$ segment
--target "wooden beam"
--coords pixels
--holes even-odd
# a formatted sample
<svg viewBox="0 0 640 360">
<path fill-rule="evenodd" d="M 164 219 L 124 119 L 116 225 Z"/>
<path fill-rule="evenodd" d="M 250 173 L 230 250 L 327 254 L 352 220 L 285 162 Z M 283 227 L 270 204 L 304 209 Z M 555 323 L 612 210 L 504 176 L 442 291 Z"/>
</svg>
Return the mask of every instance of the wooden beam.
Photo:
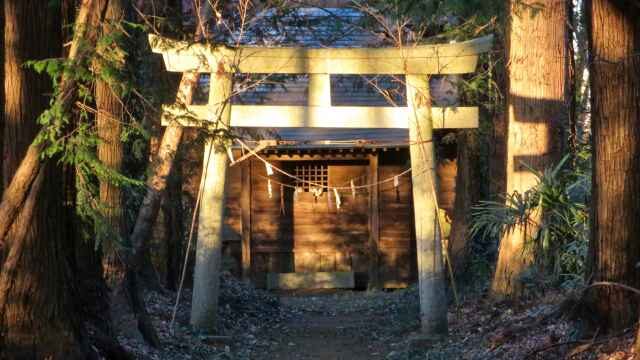
<svg viewBox="0 0 640 360">
<path fill-rule="evenodd" d="M 287 157 L 281 156 L 271 155 L 263 156 L 264 159 L 268 161 L 329 161 L 334 160 L 338 161 L 345 160 L 366 160 L 367 158 L 365 154 L 351 154 L 353 155 L 346 154 L 342 155 L 308 154 L 287 154 Z"/>
<path fill-rule="evenodd" d="M 426 76 L 418 76 L 408 75 L 407 80 L 407 97 L 412 113 L 409 119 L 410 129 L 410 151 L 412 171 L 412 184 L 418 269 L 421 323 L 423 332 L 427 335 L 442 335 L 447 333 L 447 301 L 445 295 L 445 286 L 443 266 L 441 240 L 438 235 L 436 224 L 437 215 L 435 193 L 435 151 L 433 141 L 433 126 L 430 116 L 429 82 Z"/>
<path fill-rule="evenodd" d="M 493 43 L 492 35 L 459 43 L 426 45 L 396 48 L 311 48 L 289 47 L 264 47 L 244 46 L 233 48 L 220 45 L 202 44 L 195 44 L 149 35 L 149 41 L 154 53 L 162 53 L 167 71 L 180 72 L 210 72 L 218 69 L 218 64 L 222 63 L 228 72 L 264 74 L 443 74 L 459 74 L 475 72 L 479 54 L 489 51 Z"/>
<path fill-rule="evenodd" d="M 242 241 L 241 245 L 242 249 L 242 278 L 246 281 L 250 280 L 251 276 L 251 196 L 252 192 L 251 181 L 251 161 L 245 161 L 242 165 L 241 172 L 242 182 L 240 199 L 241 213 Z"/>
<path fill-rule="evenodd" d="M 379 186 L 377 185 L 378 179 L 378 155 L 369 155 L 369 183 L 373 184 L 369 190 L 369 268 L 368 272 L 369 276 L 368 289 L 380 289 L 380 278 L 379 273 L 380 263 L 379 240 L 380 229 L 379 214 Z"/>
<path fill-rule="evenodd" d="M 408 128 L 409 108 L 405 107 L 378 107 L 306 106 L 235 105 L 234 105 L 231 108 L 231 127 L 257 127 L 276 128 L 281 127 L 338 128 Z M 431 111 L 434 129 L 451 128 L 477 128 L 479 121 L 479 111 L 477 107 L 433 107 Z M 184 126 L 198 126 L 211 117 L 211 108 L 207 105 L 193 105 L 187 107 L 187 112 L 182 108 L 171 106 L 164 106 L 163 125 L 167 125 L 172 121 L 178 121 Z"/>
<path fill-rule="evenodd" d="M 221 255 L 225 200 L 226 175 L 228 164 L 227 152 L 217 144 L 216 139 L 210 138 L 205 143 L 203 182 L 203 189 L 199 212 L 197 244 L 193 284 L 193 293 L 190 324 L 196 329 L 207 332 L 212 332 L 216 329 L 221 263 Z M 228 103 L 232 90 L 232 76 L 227 73 L 213 73 L 211 79 L 211 89 L 209 103 L 212 107 L 213 113 L 223 124 L 230 124 L 230 107 Z"/>
<path fill-rule="evenodd" d="M 312 107 L 331 107 L 331 88 L 330 75 L 326 74 L 309 74 L 308 95 L 308 105 Z"/>
<path fill-rule="evenodd" d="M 236 166 L 234 165 L 239 164 L 255 155 L 252 154 L 255 153 L 259 153 L 261 151 L 267 148 L 268 147 L 277 145 L 277 141 L 273 140 L 260 140 L 257 146 L 251 150 L 254 153 L 249 152 L 248 152 L 240 157 L 233 163 L 232 162 L 231 166 Z M 243 152 L 246 149 L 242 148 Z"/>
</svg>

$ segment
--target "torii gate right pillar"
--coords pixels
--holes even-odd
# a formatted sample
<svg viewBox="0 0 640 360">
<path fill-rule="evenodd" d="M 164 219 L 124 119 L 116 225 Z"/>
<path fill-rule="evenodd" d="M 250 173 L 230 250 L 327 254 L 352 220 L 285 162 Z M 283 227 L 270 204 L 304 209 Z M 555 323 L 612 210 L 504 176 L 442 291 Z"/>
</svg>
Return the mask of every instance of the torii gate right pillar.
<svg viewBox="0 0 640 360">
<path fill-rule="evenodd" d="M 410 151 L 412 171 L 412 183 L 418 270 L 420 305 L 420 317 L 423 335 L 443 335 L 447 333 L 447 301 L 445 293 L 445 281 L 444 277 L 441 240 L 437 227 L 436 185 L 435 170 L 435 154 L 433 141 L 433 123 L 431 115 L 429 88 L 429 81 L 426 75 L 406 75 L 406 81 L 409 116 Z"/>
</svg>

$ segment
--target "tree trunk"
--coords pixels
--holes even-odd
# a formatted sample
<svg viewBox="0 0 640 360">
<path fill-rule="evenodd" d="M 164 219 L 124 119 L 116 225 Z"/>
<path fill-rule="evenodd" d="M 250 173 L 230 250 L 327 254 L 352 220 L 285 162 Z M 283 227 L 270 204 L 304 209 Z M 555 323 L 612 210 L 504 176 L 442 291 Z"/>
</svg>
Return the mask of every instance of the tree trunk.
<svg viewBox="0 0 640 360">
<path fill-rule="evenodd" d="M 593 281 L 609 281 L 622 283 L 636 288 L 640 287 L 640 276 L 637 265 L 640 260 L 640 220 L 640 144 L 640 56 L 640 9 L 631 5 L 623 6 L 624 1 L 592 0 L 587 3 L 590 27 L 593 149 L 593 195 L 592 202 L 591 277 Z M 599 287 L 593 290 L 592 304 L 599 320 L 599 325 L 610 330 L 622 329 L 637 322 L 639 299 L 622 289 L 614 287 Z"/>
<path fill-rule="evenodd" d="M 121 140 L 123 116 L 123 104 L 118 95 L 114 91 L 109 82 L 99 78 L 96 82 L 95 97 L 97 112 L 96 120 L 97 132 L 100 139 L 97 149 L 99 159 L 103 165 L 116 172 L 121 172 L 123 156 L 123 145 Z M 125 228 L 122 209 L 122 194 L 119 186 L 107 179 L 101 179 L 99 192 L 101 205 L 105 207 L 104 214 L 106 222 L 110 229 L 98 230 L 98 235 L 104 237 L 99 242 L 103 251 L 104 274 L 108 284 L 113 285 L 119 283 L 123 278 L 125 272 L 120 253 L 121 239 L 125 232 Z M 121 0 L 110 0 L 105 15 L 105 22 L 102 27 L 102 36 L 117 36 L 118 25 L 124 18 L 124 8 Z"/>
<path fill-rule="evenodd" d="M 7 358 L 39 358 L 68 359 L 83 358 L 80 346 L 82 333 L 78 317 L 74 304 L 74 295 L 71 290 L 75 281 L 69 262 L 73 250 L 65 232 L 66 227 L 59 225 L 65 222 L 65 212 L 63 208 L 61 169 L 55 167 L 55 162 L 48 162 L 41 170 L 34 182 L 41 184 L 41 191 L 31 191 L 10 232 L 12 243 L 0 275 L 0 317 L 3 330 L 2 351 Z"/>
<path fill-rule="evenodd" d="M 184 230 L 182 202 L 182 181 L 179 166 L 173 168 L 173 171 L 168 181 L 168 186 L 166 195 L 163 201 L 163 210 L 165 222 L 164 243 L 166 250 L 166 271 L 165 278 L 167 288 L 173 291 L 177 291 L 182 261 L 183 261 L 182 252 L 182 243 L 184 234 Z"/>
<path fill-rule="evenodd" d="M 468 239 L 469 217 L 471 206 L 479 200 L 480 190 L 480 182 L 473 180 L 480 178 L 476 171 L 474 171 L 479 160 L 476 137 L 476 135 L 470 131 L 461 131 L 457 136 L 458 155 L 457 157 L 456 192 L 453 213 L 453 221 L 449 238 L 449 248 L 450 260 L 456 273 L 463 273 L 467 265 L 468 255 Z"/>
<path fill-rule="evenodd" d="M 0 154 L 4 154 L 4 144 L 3 140 L 4 136 L 4 128 L 5 124 L 4 117 L 5 117 L 4 112 L 5 95 L 4 94 L 4 65 L 0 67 Z M 4 6 L 0 6 L 0 29 L 2 29 L 2 33 L 0 36 L 0 64 L 5 64 L 4 52 L 5 54 L 4 43 L 5 26 L 4 15 Z M 0 179 L 4 179 L 3 171 L 4 165 L 3 156 L 0 156 Z M 2 196 L 4 187 L 4 182 L 0 180 L 0 196 Z M 2 262 L 2 251 L 0 248 L 0 267 Z"/>
<path fill-rule="evenodd" d="M 162 194 L 165 190 L 167 185 L 167 180 L 173 166 L 175 156 L 182 137 L 183 129 L 181 125 L 174 122 L 169 125 L 165 130 L 163 135 L 157 157 L 152 164 L 152 175 L 147 181 L 147 191 L 138 215 L 131 237 L 132 248 L 134 252 L 133 256 L 142 258 L 138 260 L 134 260 L 137 264 L 142 265 L 145 247 L 146 248 L 153 224 L 157 216 L 160 205 Z M 180 82 L 178 99 L 186 104 L 190 104 L 197 83 L 198 75 L 195 73 L 185 73 Z"/>
<path fill-rule="evenodd" d="M 6 53 L 6 58 L 3 59 L 2 80 L 1 92 L 0 96 L 3 110 L 0 116 L 0 148 L 2 152 L 0 157 L 2 180 L 0 186 L 0 194 L 12 178 L 28 147 L 38 130 L 38 126 L 36 120 L 40 113 L 48 104 L 48 97 L 52 90 L 51 81 L 46 74 L 38 74 L 32 70 L 25 70 L 24 63 L 29 60 L 40 60 L 60 56 L 60 39 L 39 44 L 29 41 L 22 41 L 22 39 L 37 36 L 41 33 L 59 34 L 61 27 L 58 16 L 37 1 L 21 1 L 19 2 L 5 2 L 2 6 L 3 19 L 6 11 L 8 22 L 3 22 L 2 53 Z M 31 21 L 30 14 L 41 17 L 42 21 L 35 22 Z M 4 93 L 9 94 L 6 100 Z"/>
<path fill-rule="evenodd" d="M 26 173 L 34 176 L 25 189 L 25 194 L 8 226 L 7 242 L 10 246 L 0 274 L 0 324 L 3 333 L 1 346 L 5 358 L 39 358 L 66 359 L 83 358 L 87 348 L 82 348 L 84 341 L 74 299 L 78 296 L 73 289 L 77 279 L 71 269 L 73 262 L 73 243 L 67 232 L 68 211 L 64 208 L 65 200 L 63 169 L 53 160 L 42 166 L 35 166 L 36 171 Z M 4 6 L 6 17 L 5 35 L 7 76 L 5 80 L 6 97 L 5 110 L 7 117 L 7 141 L 10 145 L 5 148 L 5 176 L 15 175 L 12 184 L 24 180 L 18 177 L 25 172 L 15 172 L 19 162 L 37 132 L 36 117 L 48 107 L 47 95 L 51 92 L 50 80 L 32 74 L 33 70 L 24 67 L 23 62 L 29 59 L 60 56 L 62 48 L 60 12 L 43 5 L 40 1 L 6 0 Z"/>
<path fill-rule="evenodd" d="M 57 57 L 61 56 L 61 31 L 60 12 L 52 11 L 40 1 L 24 1 L 4 1 L 4 10 L 6 17 L 4 40 L 6 54 L 4 65 L 5 80 L 4 89 L 6 96 L 4 111 L 3 183 L 5 187 L 9 184 L 28 148 L 38 131 L 39 127 L 36 120 L 43 110 L 49 106 L 49 97 L 52 91 L 51 81 L 47 74 L 39 74 L 31 69 L 25 69 L 25 63 L 29 60 L 39 60 Z M 46 34 L 50 39 L 39 43 L 28 39 L 35 39 Z M 39 21 L 33 21 L 34 17 Z"/>
<path fill-rule="evenodd" d="M 569 121 L 568 64 L 568 7 L 565 2 L 556 0 L 528 1 L 507 1 L 510 16 L 507 31 L 507 90 L 506 101 L 508 114 L 507 145 L 506 191 L 523 193 L 538 184 L 536 178 L 522 163 L 539 170 L 552 165 L 559 157 L 562 140 L 562 126 Z M 537 233 L 541 219 L 539 214 L 533 218 L 534 224 L 518 226 L 503 236 L 500 242 L 497 266 L 492 285 L 493 297 L 517 297 L 523 288 L 518 278 L 531 263 L 531 250 L 524 244 Z"/>
<path fill-rule="evenodd" d="M 5 187 L 0 205 L 0 246 L 3 246 L 6 240 L 6 236 L 19 211 L 29 195 L 29 192 L 35 192 L 40 191 L 40 183 L 35 182 L 36 177 L 40 171 L 43 164 L 46 160 L 42 161 L 40 156 L 45 144 L 33 142 L 28 148 L 9 185 Z M 87 25 L 99 20 L 99 16 L 103 15 L 103 9 L 97 0 L 82 0 L 76 21 L 74 36 L 67 57 L 69 61 L 79 62 L 87 56 L 88 45 L 92 43 L 91 39 L 95 39 L 92 27 Z M 62 113 L 69 113 L 75 99 L 76 87 L 75 80 L 64 76 L 60 81 L 58 93 L 55 100 Z"/>
</svg>

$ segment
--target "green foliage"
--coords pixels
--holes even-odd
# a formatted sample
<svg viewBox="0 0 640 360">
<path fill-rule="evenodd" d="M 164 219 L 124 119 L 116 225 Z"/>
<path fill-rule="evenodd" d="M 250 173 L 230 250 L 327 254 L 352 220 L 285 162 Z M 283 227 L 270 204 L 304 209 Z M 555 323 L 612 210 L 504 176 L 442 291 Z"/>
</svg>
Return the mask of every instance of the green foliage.
<svg viewBox="0 0 640 360">
<path fill-rule="evenodd" d="M 575 284 L 585 272 L 588 240 L 588 210 L 586 204 L 587 197 L 590 191 L 589 173 L 578 167 L 571 169 L 566 166 L 571 158 L 568 154 L 555 166 L 539 172 L 528 166 L 529 171 L 537 177 L 537 185 L 523 193 L 515 192 L 505 195 L 501 201 L 483 201 L 472 208 L 472 220 L 470 230 L 471 235 L 483 238 L 500 239 L 506 232 L 510 231 L 516 226 L 533 226 L 539 228 L 525 243 L 525 251 L 532 253 L 536 264 L 523 276 L 524 280 L 538 278 L 542 275 L 549 276 L 552 282 L 561 282 L 565 285 Z M 588 158 L 588 151 L 578 154 Z"/>
<path fill-rule="evenodd" d="M 44 146 L 41 157 L 50 158 L 64 166 L 76 169 L 76 210 L 78 217 L 90 226 L 82 229 L 87 237 L 116 239 L 117 236 L 105 220 L 106 209 L 99 199 L 98 181 L 107 181 L 121 188 L 142 188 L 144 182 L 139 178 L 135 178 L 105 166 L 97 157 L 97 146 L 102 141 L 98 136 L 95 122 L 94 97 L 95 81 L 101 80 L 106 82 L 124 105 L 135 93 L 136 84 L 135 73 L 126 67 L 129 55 L 126 49 L 131 47 L 131 32 L 139 30 L 140 26 L 127 22 L 101 23 L 102 28 L 110 28 L 99 36 L 95 47 L 83 42 L 79 44 L 79 53 L 86 55 L 81 57 L 83 61 L 74 61 L 66 59 L 49 59 L 25 62 L 25 66 L 39 73 L 47 74 L 52 80 L 54 89 L 49 109 L 43 112 L 38 119 L 41 129 L 35 141 Z M 134 142 L 137 156 L 143 157 L 140 142 L 148 136 L 143 127 L 131 113 L 127 112 L 128 116 L 121 120 L 124 128 L 122 138 L 123 143 Z M 75 90 L 77 95 L 69 112 L 67 102 L 71 100 L 71 93 L 62 93 Z M 66 84 L 74 82 L 74 89 L 63 88 L 63 79 Z"/>
</svg>

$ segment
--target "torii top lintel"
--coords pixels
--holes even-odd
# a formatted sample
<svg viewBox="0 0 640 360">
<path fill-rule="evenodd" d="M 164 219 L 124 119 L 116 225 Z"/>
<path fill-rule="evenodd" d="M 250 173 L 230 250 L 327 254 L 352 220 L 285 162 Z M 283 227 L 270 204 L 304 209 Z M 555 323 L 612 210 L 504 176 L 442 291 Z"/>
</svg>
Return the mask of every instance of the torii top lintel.
<svg viewBox="0 0 640 360">
<path fill-rule="evenodd" d="M 168 71 L 177 72 L 278 74 L 309 74 L 308 106 L 231 105 L 228 123 L 233 127 L 356 128 L 408 128 L 408 118 L 413 112 L 404 107 L 331 106 L 330 74 L 381 75 L 387 74 L 407 76 L 407 88 L 417 86 L 428 92 L 427 74 L 458 74 L 474 72 L 478 62 L 478 56 L 491 49 L 492 35 L 460 43 L 394 48 L 313 48 L 240 46 L 235 48 L 205 44 L 191 44 L 150 35 L 149 40 L 154 52 L 162 54 Z M 184 107 L 164 106 L 163 124 L 178 120 L 183 126 L 197 126 L 200 121 L 209 119 L 226 99 L 217 99 L 217 92 L 210 92 L 209 105 L 188 105 L 186 113 Z M 433 128 L 474 128 L 478 126 L 478 107 L 453 106 L 441 108 L 433 107 L 430 113 Z M 195 123 L 188 119 L 194 116 L 198 119 Z"/>
<path fill-rule="evenodd" d="M 219 64 L 223 64 L 225 70 L 229 72 L 272 74 L 408 74 L 459 74 L 475 72 L 479 54 L 489 51 L 493 40 L 491 35 L 459 43 L 426 45 L 392 48 L 317 48 L 240 46 L 235 48 L 197 43 L 191 44 L 184 41 L 172 40 L 149 34 L 149 41 L 154 52 L 162 54 L 168 71 L 177 72 L 192 71 L 206 73 L 219 70 Z"/>
</svg>

